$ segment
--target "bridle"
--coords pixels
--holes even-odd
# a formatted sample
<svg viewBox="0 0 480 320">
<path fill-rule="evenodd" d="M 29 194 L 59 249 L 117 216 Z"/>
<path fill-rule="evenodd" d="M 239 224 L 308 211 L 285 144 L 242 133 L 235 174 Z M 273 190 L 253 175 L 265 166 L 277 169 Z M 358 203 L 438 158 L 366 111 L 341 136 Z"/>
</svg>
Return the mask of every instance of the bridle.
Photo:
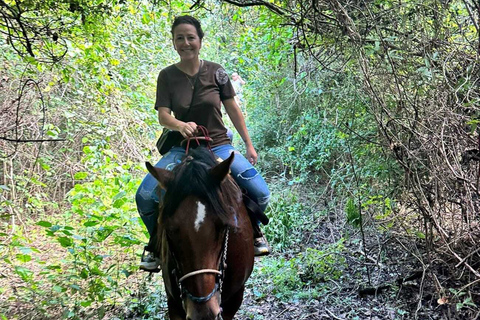
<svg viewBox="0 0 480 320">
<path fill-rule="evenodd" d="M 220 301 L 223 288 L 223 283 L 225 275 L 226 263 L 226 259 L 228 250 L 228 246 L 229 234 L 230 229 L 228 226 L 226 229 L 221 259 L 218 268 L 218 270 L 214 269 L 201 269 L 187 273 L 177 280 L 177 285 L 180 289 L 181 295 L 183 301 L 186 297 L 195 303 L 204 303 L 210 300 L 215 294 L 218 291 L 220 295 Z M 189 292 L 187 288 L 183 285 L 183 281 L 194 276 L 201 274 L 205 274 L 208 273 L 217 274 L 216 278 L 215 285 L 214 289 L 208 295 L 199 297 L 194 295 Z M 176 278 L 177 276 L 178 262 L 172 251 L 172 255 L 175 261 L 177 268 L 172 271 L 175 275 Z M 218 302 L 221 304 L 221 301 Z"/>
</svg>

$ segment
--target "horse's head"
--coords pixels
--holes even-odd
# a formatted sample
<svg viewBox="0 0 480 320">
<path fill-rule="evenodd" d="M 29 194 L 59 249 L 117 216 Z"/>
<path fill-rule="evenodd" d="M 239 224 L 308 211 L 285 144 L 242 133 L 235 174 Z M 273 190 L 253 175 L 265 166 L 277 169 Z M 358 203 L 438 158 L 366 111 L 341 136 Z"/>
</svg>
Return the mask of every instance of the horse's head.
<svg viewBox="0 0 480 320">
<path fill-rule="evenodd" d="M 226 252 L 228 247 L 228 238 L 229 230 L 236 225 L 236 211 L 241 203 L 241 192 L 229 175 L 229 169 L 234 157 L 233 152 L 230 157 L 221 163 L 217 163 L 210 152 L 203 148 L 196 148 L 184 160 L 171 171 L 156 168 L 147 163 L 147 167 L 150 173 L 158 180 L 161 187 L 166 190 L 159 223 L 160 232 L 165 235 L 169 250 L 170 267 L 174 270 L 176 277 L 175 281 L 181 293 L 184 310 L 188 319 L 194 320 L 201 319 L 221 319 L 220 301 Z"/>
</svg>

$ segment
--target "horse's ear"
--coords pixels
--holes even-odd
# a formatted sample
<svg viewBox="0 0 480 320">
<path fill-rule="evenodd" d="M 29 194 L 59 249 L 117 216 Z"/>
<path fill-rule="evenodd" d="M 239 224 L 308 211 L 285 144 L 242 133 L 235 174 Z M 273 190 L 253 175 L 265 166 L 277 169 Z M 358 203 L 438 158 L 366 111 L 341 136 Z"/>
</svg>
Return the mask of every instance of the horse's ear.
<svg viewBox="0 0 480 320">
<path fill-rule="evenodd" d="M 226 177 L 229 172 L 230 167 L 234 159 L 234 153 L 232 152 L 230 156 L 226 159 L 214 167 L 210 169 L 210 175 L 216 180 L 220 182 Z"/>
<path fill-rule="evenodd" d="M 163 169 L 152 166 L 149 162 L 145 163 L 147 169 L 152 176 L 158 181 L 161 188 L 166 190 L 169 183 L 173 180 L 174 176 L 172 172 L 168 170 Z"/>
</svg>

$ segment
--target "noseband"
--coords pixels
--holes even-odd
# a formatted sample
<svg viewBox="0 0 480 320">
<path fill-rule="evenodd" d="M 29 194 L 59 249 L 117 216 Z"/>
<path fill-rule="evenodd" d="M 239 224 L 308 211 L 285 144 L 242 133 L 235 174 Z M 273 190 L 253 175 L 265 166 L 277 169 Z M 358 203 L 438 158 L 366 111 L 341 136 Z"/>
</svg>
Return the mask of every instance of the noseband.
<svg viewBox="0 0 480 320">
<path fill-rule="evenodd" d="M 225 236 L 222 254 L 221 260 L 219 265 L 218 270 L 212 269 L 202 269 L 187 273 L 179 279 L 177 280 L 177 284 L 181 291 L 181 295 L 182 301 L 185 297 L 196 303 L 204 303 L 210 300 L 214 295 L 218 291 L 221 297 L 223 286 L 223 282 L 225 274 L 224 272 L 226 268 L 226 259 L 228 248 L 229 231 L 229 227 L 226 228 Z M 212 292 L 205 296 L 197 297 L 190 293 L 186 287 L 182 284 L 184 280 L 199 274 L 205 274 L 207 273 L 216 274 L 215 286 Z M 172 272 L 176 273 L 176 269 Z M 177 269 L 178 267 L 178 260 L 177 262 Z M 174 257 L 175 261 L 177 259 Z"/>
</svg>

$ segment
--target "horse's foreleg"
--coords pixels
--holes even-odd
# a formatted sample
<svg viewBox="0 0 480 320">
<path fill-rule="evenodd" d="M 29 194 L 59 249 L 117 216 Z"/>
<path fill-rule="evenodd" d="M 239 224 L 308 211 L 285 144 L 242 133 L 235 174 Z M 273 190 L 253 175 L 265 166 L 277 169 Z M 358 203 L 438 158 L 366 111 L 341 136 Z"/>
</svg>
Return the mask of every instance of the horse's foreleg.
<svg viewBox="0 0 480 320">
<path fill-rule="evenodd" d="M 244 291 L 245 286 L 242 286 L 236 293 L 232 295 L 228 301 L 225 301 L 222 305 L 223 313 L 222 311 L 222 316 L 223 320 L 232 320 L 234 316 L 242 304 Z"/>
<path fill-rule="evenodd" d="M 186 319 L 186 315 L 182 307 L 181 308 L 181 304 L 179 308 L 178 302 L 174 299 L 169 297 L 167 302 L 168 306 L 168 312 L 170 320 L 184 320 Z"/>
</svg>

